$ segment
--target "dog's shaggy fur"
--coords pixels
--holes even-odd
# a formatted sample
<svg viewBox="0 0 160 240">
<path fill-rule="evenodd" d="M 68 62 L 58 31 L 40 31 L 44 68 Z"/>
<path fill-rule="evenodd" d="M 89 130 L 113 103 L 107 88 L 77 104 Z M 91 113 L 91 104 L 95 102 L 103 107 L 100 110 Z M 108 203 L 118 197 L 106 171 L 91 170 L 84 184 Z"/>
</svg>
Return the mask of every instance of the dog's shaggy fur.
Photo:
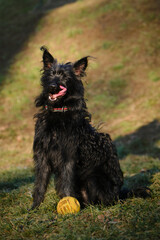
<svg viewBox="0 0 160 240">
<path fill-rule="evenodd" d="M 35 133 L 33 149 L 34 153 L 35 171 L 36 176 L 33 197 L 33 204 L 32 208 L 38 207 L 43 200 L 51 174 L 53 173 L 55 177 L 55 185 L 57 193 L 61 198 L 67 196 L 72 196 L 76 198 L 80 201 L 81 205 L 101 203 L 109 205 L 119 198 L 120 189 L 123 183 L 123 176 L 115 148 L 109 135 L 97 132 L 95 128 L 90 123 L 91 117 L 87 110 L 84 95 L 84 88 L 81 80 L 85 75 L 85 71 L 88 64 L 88 57 L 85 57 L 74 63 L 59 64 L 48 51 L 45 47 L 42 47 L 43 53 L 43 62 L 44 66 L 41 81 L 43 88 L 42 93 L 37 98 L 35 102 L 37 107 L 41 107 L 41 111 L 35 116 L 37 120 L 35 128 Z"/>
</svg>

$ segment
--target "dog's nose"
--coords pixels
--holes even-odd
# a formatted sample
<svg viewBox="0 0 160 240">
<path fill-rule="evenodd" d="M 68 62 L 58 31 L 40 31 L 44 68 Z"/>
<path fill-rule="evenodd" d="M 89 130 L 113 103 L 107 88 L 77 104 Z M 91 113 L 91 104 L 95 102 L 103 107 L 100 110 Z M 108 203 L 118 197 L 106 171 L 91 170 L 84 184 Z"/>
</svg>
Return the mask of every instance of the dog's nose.
<svg viewBox="0 0 160 240">
<path fill-rule="evenodd" d="M 53 84 L 49 86 L 49 91 L 50 93 L 54 93 L 57 89 L 57 85 L 55 84 Z"/>
</svg>

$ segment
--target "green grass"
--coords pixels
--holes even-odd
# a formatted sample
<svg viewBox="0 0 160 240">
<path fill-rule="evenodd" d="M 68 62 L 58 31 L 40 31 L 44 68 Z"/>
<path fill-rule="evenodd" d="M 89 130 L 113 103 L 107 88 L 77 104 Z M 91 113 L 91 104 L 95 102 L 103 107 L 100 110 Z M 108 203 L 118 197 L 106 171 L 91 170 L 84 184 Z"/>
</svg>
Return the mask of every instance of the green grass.
<svg viewBox="0 0 160 240">
<path fill-rule="evenodd" d="M 6 1 L 2 0 L 0 4 L 1 54 L 0 82 L 2 83 L 0 91 L 0 150 L 1 156 L 0 179 L 0 239 L 11 239 L 15 240 L 24 239 L 61 239 L 100 240 L 104 239 L 115 240 L 148 240 L 152 239 L 158 240 L 160 235 L 160 143 L 160 125 L 159 102 L 160 93 L 159 50 L 159 19 L 158 2 L 146 0 L 135 1 L 105 0 L 95 0 L 77 1 L 72 4 L 63 6 L 57 9 L 51 9 L 42 15 L 37 12 L 32 12 L 40 1 L 22 1 L 18 0 Z M 124 186 L 129 187 L 149 186 L 153 192 L 151 198 L 145 200 L 138 198 L 128 199 L 124 202 L 118 202 L 113 206 L 107 207 L 100 205 L 87 207 L 75 215 L 62 216 L 57 214 L 56 208 L 59 200 L 54 187 L 54 179 L 52 178 L 44 201 L 38 210 L 29 212 L 32 202 L 34 175 L 32 157 L 32 143 L 34 135 L 34 123 L 33 116 L 36 111 L 34 107 L 34 99 L 40 92 L 39 84 L 42 53 L 38 50 L 42 44 L 47 45 L 56 58 L 61 62 L 72 61 L 87 55 L 94 56 L 96 60 L 90 60 L 86 80 L 84 80 L 85 96 L 88 100 L 87 105 L 92 115 L 93 125 L 99 125 L 103 120 L 102 131 L 110 133 L 116 144 L 121 166 L 125 176 Z"/>
<path fill-rule="evenodd" d="M 87 87 L 87 91 L 86 98 L 91 100 L 88 104 L 89 107 L 94 114 L 94 119 L 99 119 L 99 111 L 101 111 L 101 117 L 100 119 L 104 121 L 106 120 L 106 111 L 110 111 L 110 115 L 112 115 L 112 109 L 116 107 L 117 109 L 121 109 L 125 106 L 125 102 L 121 101 L 126 98 L 125 97 L 127 87 L 127 83 L 125 79 L 118 76 L 108 81 L 107 82 L 105 78 L 100 79 L 96 82 L 92 84 L 89 84 L 85 87 Z M 98 112 L 94 112 L 96 111 L 93 109 L 98 109 Z"/>
<path fill-rule="evenodd" d="M 113 65 L 113 70 L 117 71 L 123 69 L 124 67 L 124 65 L 122 64 L 118 64 L 114 66 Z"/>
<path fill-rule="evenodd" d="M 80 29 L 70 29 L 68 33 L 68 37 L 70 38 L 74 38 L 76 35 L 80 35 L 83 34 L 83 30 L 79 28 Z"/>
<path fill-rule="evenodd" d="M 106 49 L 104 50 L 111 48 L 109 47 L 113 46 L 112 42 L 106 41 L 102 43 L 102 49 Z"/>
<path fill-rule="evenodd" d="M 154 82 L 156 82 L 160 80 L 160 76 L 154 71 L 150 71 L 152 72 L 149 72 L 149 79 Z"/>
<path fill-rule="evenodd" d="M 148 239 L 154 237 L 154 239 L 158 239 L 159 233 L 159 211 L 157 207 L 159 203 L 160 176 L 158 168 L 153 166 L 160 166 L 160 162 L 148 159 L 148 164 L 142 160 L 143 164 L 135 169 L 138 164 L 138 159 L 130 156 L 131 159 L 124 159 L 121 164 L 126 176 L 125 179 L 125 186 L 129 187 L 133 186 L 149 184 L 153 191 L 151 199 L 127 199 L 124 203 L 118 202 L 115 206 L 107 207 L 98 205 L 94 207 L 93 206 L 89 206 L 75 215 L 67 215 L 65 216 L 57 215 L 56 208 L 59 199 L 56 195 L 54 189 L 53 178 L 50 185 L 44 202 L 37 211 L 27 211 L 31 207 L 32 199 L 31 195 L 33 187 L 33 172 L 29 169 L 13 169 L 0 174 L 3 181 L 1 184 L 1 198 L 0 211 L 3 218 L 0 229 L 0 234 L 2 239 L 31 239 L 36 237 L 39 239 L 105 239 Z M 135 173 L 141 169 L 139 168 L 144 167 L 153 168 L 154 170 L 129 177 L 131 173 Z"/>
<path fill-rule="evenodd" d="M 110 92 L 110 94 L 119 96 L 120 98 L 120 94 L 121 96 L 124 92 L 124 88 L 125 89 L 127 85 L 126 80 L 118 77 L 116 78 L 115 78 L 109 81 L 108 86 L 108 88 Z"/>
</svg>

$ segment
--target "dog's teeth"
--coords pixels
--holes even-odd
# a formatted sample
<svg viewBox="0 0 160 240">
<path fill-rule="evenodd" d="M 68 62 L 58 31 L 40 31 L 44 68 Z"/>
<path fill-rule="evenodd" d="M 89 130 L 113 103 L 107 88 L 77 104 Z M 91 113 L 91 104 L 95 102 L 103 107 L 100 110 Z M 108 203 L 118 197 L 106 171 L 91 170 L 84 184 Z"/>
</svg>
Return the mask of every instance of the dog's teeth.
<svg viewBox="0 0 160 240">
<path fill-rule="evenodd" d="M 49 100 L 52 101 L 54 101 L 58 99 L 56 98 L 52 99 L 50 95 L 49 97 Z"/>
</svg>

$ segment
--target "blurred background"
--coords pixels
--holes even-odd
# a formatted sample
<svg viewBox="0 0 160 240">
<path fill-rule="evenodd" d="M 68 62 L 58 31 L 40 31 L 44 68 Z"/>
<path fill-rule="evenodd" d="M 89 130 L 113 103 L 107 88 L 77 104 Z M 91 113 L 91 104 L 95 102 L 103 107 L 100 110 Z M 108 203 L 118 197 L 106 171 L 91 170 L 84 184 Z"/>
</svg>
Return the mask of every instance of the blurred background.
<svg viewBox="0 0 160 240">
<path fill-rule="evenodd" d="M 160 195 L 160 0 L 154 0 L 32 0 L 0 0 L 0 214 L 3 218 L 0 228 L 0 239 L 36 239 L 68 239 L 80 239 L 158 239 L 160 226 L 158 222 L 159 217 Z M 124 173 L 126 187 L 150 186 L 153 191 L 152 198 L 148 200 L 138 199 L 133 199 L 106 209 L 91 208 L 90 206 L 76 217 L 68 218 L 57 217 L 56 208 L 58 200 L 54 188 L 54 182 L 51 181 L 44 203 L 36 213 L 28 214 L 28 210 L 31 206 L 34 177 L 32 154 L 32 145 L 34 134 L 34 123 L 33 116 L 37 111 L 34 105 L 34 99 L 41 92 L 40 81 L 42 62 L 42 53 L 39 48 L 44 44 L 59 62 L 75 61 L 85 56 L 92 55 L 95 59 L 90 60 L 87 72 L 87 76 L 84 80 L 85 94 L 89 111 L 92 115 L 92 124 L 101 131 L 109 132 L 117 147 L 121 167 Z"/>
<path fill-rule="evenodd" d="M 160 155 L 160 57 L 160 0 L 128 0 L 124 1 L 118 0 L 42 0 L 0 0 L 0 79 L 1 83 L 0 90 L 0 153 L 1 157 L 0 166 L 3 175 L 6 170 L 21 169 L 28 169 L 33 167 L 32 158 L 32 144 L 34 133 L 34 124 L 33 115 L 37 110 L 34 106 L 34 99 L 40 92 L 40 74 L 42 55 L 40 47 L 45 44 L 50 51 L 60 62 L 75 61 L 80 58 L 89 55 L 94 56 L 96 60 L 90 60 L 86 79 L 84 83 L 86 91 L 85 95 L 88 100 L 87 104 L 92 116 L 93 125 L 98 126 L 101 122 L 101 130 L 110 133 L 117 146 L 120 159 L 144 162 L 144 168 L 152 161 L 156 162 Z"/>
</svg>

